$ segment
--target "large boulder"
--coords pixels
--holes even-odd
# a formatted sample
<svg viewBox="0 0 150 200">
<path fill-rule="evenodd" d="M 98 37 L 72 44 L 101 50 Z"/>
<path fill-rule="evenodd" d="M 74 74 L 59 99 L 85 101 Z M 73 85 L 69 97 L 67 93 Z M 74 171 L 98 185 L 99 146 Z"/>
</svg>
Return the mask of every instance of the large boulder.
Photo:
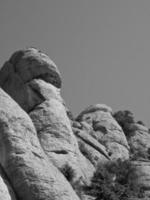
<svg viewBox="0 0 150 200">
<path fill-rule="evenodd" d="M 61 200 L 79 200 L 76 194 L 66 179 L 60 172 L 48 159 L 40 145 L 37 135 L 36 131 L 29 116 L 18 106 L 19 105 L 0 88 L 0 165 L 4 168 L 7 175 L 19 199 L 24 200 Z"/>
<path fill-rule="evenodd" d="M 66 110 L 62 102 L 62 100 L 58 91 L 57 88 L 52 85 L 47 83 L 42 80 L 33 80 L 30 84 L 33 89 L 37 90 L 40 95 L 45 101 L 39 105 L 34 108 L 29 114 L 37 130 L 38 135 L 41 145 L 51 161 L 61 170 L 66 166 L 70 167 L 74 172 L 75 176 L 73 182 L 78 180 L 82 178 L 84 182 L 88 183 L 92 176 L 94 171 L 94 168 L 90 162 L 83 156 L 79 150 L 78 144 L 75 136 L 73 133 L 71 126 L 70 121 L 67 115 Z"/>
<path fill-rule="evenodd" d="M 56 65 L 52 62 L 48 56 L 33 48 L 29 48 L 24 50 L 16 51 L 7 62 L 5 62 L 1 70 L 0 77 L 0 86 L 17 102 L 18 102 L 21 107 L 28 112 L 29 111 L 36 105 L 42 102 L 42 98 L 41 100 L 37 95 L 28 85 L 28 84 L 31 80 L 36 78 L 44 80 L 44 81 L 52 84 L 58 88 L 62 87 L 61 86 L 61 77 Z"/>
<path fill-rule="evenodd" d="M 29 114 L 36 128 L 39 139 L 42 146 L 50 161 L 61 170 L 66 166 L 70 167 L 74 172 L 74 182 L 82 178 L 84 182 L 89 183 L 94 171 L 94 167 L 82 154 L 79 149 L 76 137 L 74 135 L 71 127 L 71 123 L 67 115 L 67 110 L 64 101 L 61 97 L 60 93 L 61 81 L 61 77 L 59 72 L 56 66 L 49 58 L 49 57 L 35 49 L 31 48 L 25 50 L 19 51 L 13 54 L 9 61 L 5 63 L 1 71 L 0 76 L 0 84 L 7 93 L 14 98 L 17 103 Z"/>
<path fill-rule="evenodd" d="M 129 158 L 129 147 L 125 136 L 122 129 L 112 116 L 112 109 L 107 106 L 103 104 L 95 104 L 97 105 L 90 106 L 86 109 L 80 113 L 76 120 L 79 122 L 84 122 L 88 123 L 91 127 L 93 131 L 88 132 L 87 134 L 89 134 L 93 136 L 98 142 L 105 146 L 107 152 L 112 160 L 116 160 L 120 158 L 124 160 Z"/>
</svg>

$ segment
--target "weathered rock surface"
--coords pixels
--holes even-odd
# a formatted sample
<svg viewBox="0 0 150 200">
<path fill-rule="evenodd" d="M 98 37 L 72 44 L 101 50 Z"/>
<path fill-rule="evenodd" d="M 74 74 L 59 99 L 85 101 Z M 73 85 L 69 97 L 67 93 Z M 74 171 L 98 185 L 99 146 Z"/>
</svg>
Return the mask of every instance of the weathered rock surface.
<svg viewBox="0 0 150 200">
<path fill-rule="evenodd" d="M 75 128 L 73 129 L 75 134 L 80 142 L 81 144 L 81 140 L 83 144 L 83 141 L 85 145 L 88 146 L 89 146 L 100 153 L 102 155 L 108 160 L 110 159 L 105 147 L 106 146 L 104 146 L 101 144 L 94 138 L 90 135 L 88 135 L 85 131 Z"/>
<path fill-rule="evenodd" d="M 34 48 L 30 48 L 15 52 L 2 68 L 0 72 L 0 100 L 0 200 L 77 200 L 81 199 L 85 200 L 96 199 L 89 194 L 85 194 L 85 190 L 80 190 L 84 186 L 88 186 L 97 167 L 109 161 L 124 160 L 130 160 L 135 167 L 137 174 L 137 182 L 141 185 L 149 199 L 150 197 L 150 136 L 148 128 L 133 120 L 131 116 L 125 116 L 122 121 L 131 121 L 126 125 L 130 126 L 126 135 L 124 134 L 125 128 L 118 120 L 113 117 L 112 109 L 104 104 L 98 104 L 90 106 L 83 110 L 75 119 L 62 98 L 60 92 L 62 82 L 60 73 L 56 65 L 52 62 L 48 56 Z M 126 114 L 131 114 L 128 110 Z M 119 124 L 124 128 L 122 129 Z"/>
<path fill-rule="evenodd" d="M 87 159 L 89 159 L 92 164 L 96 167 L 97 167 L 98 163 L 102 163 L 102 164 L 106 162 L 108 162 L 109 159 L 93 147 L 89 144 L 85 142 L 82 138 L 80 138 L 77 136 L 79 147 L 80 150 Z"/>
<path fill-rule="evenodd" d="M 34 108 L 34 111 L 30 112 L 30 116 L 37 130 L 38 136 L 42 146 L 49 158 L 60 170 L 66 165 L 70 167 L 74 170 L 75 174 L 74 180 L 82 178 L 85 182 L 89 182 L 90 179 L 93 174 L 94 170 L 93 166 L 90 163 L 80 152 L 76 138 L 73 133 L 71 126 L 70 121 L 67 115 L 66 110 L 62 102 L 60 95 L 55 87 L 40 80 L 34 80 L 34 86 L 38 92 L 45 100 L 44 102 Z M 46 87 L 49 92 L 44 92 L 46 91 Z M 36 82 L 36 88 L 35 86 Z M 32 86 L 32 81 L 31 84 Z"/>
<path fill-rule="evenodd" d="M 78 144 L 76 139 L 72 131 L 70 121 L 67 115 L 66 108 L 63 100 L 60 95 L 61 79 L 59 71 L 55 65 L 47 56 L 40 52 L 35 49 L 31 48 L 26 50 L 19 51 L 13 54 L 8 63 L 3 66 L 0 76 L 5 78 L 2 78 L 0 83 L 5 91 L 13 97 L 23 109 L 29 113 L 32 120 L 37 130 L 39 139 L 42 146 L 49 158 L 59 169 L 63 168 L 66 164 L 70 166 L 75 172 L 75 179 L 83 178 L 84 182 L 89 182 L 90 179 L 94 172 L 94 168 L 90 162 L 83 156 L 79 150 Z M 22 82 L 22 84 L 15 81 L 19 78 Z M 10 69 L 16 74 L 11 73 L 10 75 Z M 18 78 L 14 80 L 14 76 Z M 18 84 L 20 88 L 18 90 Z"/>
<path fill-rule="evenodd" d="M 142 125 L 137 124 L 133 124 L 131 125 L 135 127 L 131 128 L 134 130 L 133 133 L 129 134 L 131 135 L 128 139 L 129 147 L 130 145 L 131 153 L 135 156 L 133 157 L 137 157 L 135 159 L 141 158 L 145 158 L 145 159 L 149 157 L 150 159 L 150 136 L 148 128 Z"/>
<path fill-rule="evenodd" d="M 139 185 L 141 185 L 145 192 L 148 196 L 149 197 L 148 200 L 150 197 L 150 161 L 134 161 L 133 163 L 135 167 L 137 176 L 137 180 L 136 180 Z"/>
<path fill-rule="evenodd" d="M 20 200 L 57 200 L 63 199 L 61 200 L 78 200 L 77 196 L 70 185 L 62 174 L 58 170 L 58 169 L 49 162 L 41 147 L 39 142 L 37 136 L 35 129 L 30 119 L 26 113 L 4 92 L 0 88 L 0 153 L 0 163 L 3 167 L 13 186 Z"/>
<path fill-rule="evenodd" d="M 98 142 L 94 136 L 93 130 L 91 126 L 87 123 L 85 122 L 81 122 L 73 121 L 72 126 L 73 131 L 78 141 L 80 151 L 81 151 L 86 158 L 90 160 L 90 162 L 96 167 L 100 161 L 102 163 L 108 162 L 108 160 L 110 160 L 109 156 L 106 150 L 105 146 Z"/>
<path fill-rule="evenodd" d="M 105 146 L 108 154 L 109 154 L 111 159 L 115 160 L 119 158 L 124 159 L 128 159 L 129 157 L 129 150 L 128 152 L 129 147 L 125 136 L 122 130 L 122 129 L 111 115 L 112 111 L 110 108 L 105 105 L 98 104 L 89 107 L 79 114 L 78 118 L 77 116 L 77 121 L 82 122 L 86 121 L 85 122 L 89 124 L 92 128 L 94 132 L 90 132 L 97 141 Z"/>
<path fill-rule="evenodd" d="M 42 102 L 42 98 L 41 100 L 37 95 L 28 85 L 28 84 L 31 80 L 36 78 L 44 80 L 44 81 L 52 84 L 58 88 L 62 87 L 61 86 L 61 77 L 56 65 L 49 59 L 50 58 L 36 49 L 32 48 L 29 48 L 29 49 L 17 51 L 11 57 L 4 65 L 1 70 L 0 77 L 0 85 L 15 101 L 19 103 L 19 104 L 24 110 L 28 111 L 34 106 Z"/>
</svg>

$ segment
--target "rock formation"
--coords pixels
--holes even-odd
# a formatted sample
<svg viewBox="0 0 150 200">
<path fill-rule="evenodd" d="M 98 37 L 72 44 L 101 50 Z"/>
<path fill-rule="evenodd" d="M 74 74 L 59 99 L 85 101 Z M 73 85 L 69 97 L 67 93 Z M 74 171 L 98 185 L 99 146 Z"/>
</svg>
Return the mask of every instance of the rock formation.
<svg viewBox="0 0 150 200">
<path fill-rule="evenodd" d="M 122 130 L 122 129 L 112 116 L 112 109 L 105 105 L 97 104 L 98 105 L 94 105 L 87 108 L 82 112 L 81 112 L 77 118 L 77 121 L 81 122 L 85 122 L 91 126 L 92 131 L 89 131 L 89 135 L 90 135 L 97 140 L 100 144 L 104 146 L 107 152 L 111 159 L 115 160 L 119 158 L 124 159 L 128 159 L 129 157 L 129 147 L 125 136 Z"/>
<path fill-rule="evenodd" d="M 86 194 L 80 189 L 90 185 L 93 174 L 98 166 L 111 161 L 114 162 L 118 160 L 129 160 L 131 157 L 133 163 L 137 170 L 138 181 L 149 195 L 150 189 L 150 138 L 149 131 L 145 126 L 134 123 L 130 124 L 133 130 L 129 137 L 126 136 L 122 127 L 118 124 L 113 115 L 112 109 L 104 104 L 98 104 L 90 106 L 83 110 L 75 119 L 67 107 L 60 93 L 62 82 L 60 73 L 56 65 L 52 62 L 48 56 L 38 50 L 33 48 L 16 51 L 7 62 L 5 62 L 0 72 L 0 168 L 0 199 L 13 200 L 83 200 L 96 199 Z"/>
<path fill-rule="evenodd" d="M 48 199 L 57 200 L 62 199 L 67 200 L 74 199 L 78 200 L 77 196 L 70 185 L 65 178 L 53 164 L 49 161 L 42 148 L 38 139 L 36 131 L 32 122 L 28 115 L 19 107 L 17 103 L 12 100 L 4 91 L 0 90 L 0 134 L 0 163 L 5 171 L 10 180 L 19 199 L 26 200 L 35 200 Z"/>
</svg>

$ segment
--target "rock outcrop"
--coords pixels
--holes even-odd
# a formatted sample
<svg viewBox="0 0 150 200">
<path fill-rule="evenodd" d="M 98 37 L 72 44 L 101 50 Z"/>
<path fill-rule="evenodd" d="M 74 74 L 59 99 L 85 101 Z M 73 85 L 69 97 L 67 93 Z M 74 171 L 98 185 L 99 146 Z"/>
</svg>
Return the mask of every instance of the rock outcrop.
<svg viewBox="0 0 150 200">
<path fill-rule="evenodd" d="M 56 66 L 49 58 L 49 57 L 37 50 L 33 48 L 28 48 L 30 49 L 22 50 L 18 51 L 13 54 L 10 59 L 6 62 L 2 68 L 0 75 L 0 86 L 26 111 L 30 111 L 34 106 L 38 104 L 43 101 L 41 100 L 33 90 L 31 92 L 31 88 L 28 85 L 31 80 L 35 79 L 35 78 L 44 80 L 46 82 L 51 83 L 57 87 L 58 88 L 62 87 L 61 86 L 61 77 L 59 72 Z"/>
<path fill-rule="evenodd" d="M 32 122 L 28 115 L 4 92 L 0 88 L 0 153 L 0 163 L 4 169 L 12 184 L 17 194 L 19 199 L 24 200 L 45 200 L 49 199 L 54 200 L 58 200 L 62 199 L 67 200 L 67 199 L 78 200 L 77 196 L 70 185 L 65 178 L 53 164 L 49 162 L 47 157 L 41 147 L 34 127 Z"/>
<path fill-rule="evenodd" d="M 150 136 L 148 128 L 142 125 L 135 123 L 137 124 L 132 124 L 132 127 L 133 131 L 130 135 L 130 137 L 128 137 L 128 143 L 130 147 L 132 155 L 134 155 L 134 159 L 141 159 L 141 158 L 145 159 L 150 158 Z"/>
<path fill-rule="evenodd" d="M 117 115 L 119 119 L 114 116 L 111 108 L 103 104 L 98 104 L 90 106 L 83 110 L 75 119 L 61 96 L 61 88 L 62 82 L 60 73 L 57 67 L 49 57 L 38 50 L 33 48 L 16 51 L 4 65 L 0 71 L 0 169 L 0 200 L 82 200 L 95 200 L 96 197 L 86 192 L 85 187 L 89 190 L 92 178 L 95 171 L 98 167 L 110 163 L 129 161 L 133 164 L 137 173 L 136 182 L 141 186 L 148 198 L 150 197 L 150 138 L 149 129 L 143 125 L 135 122 L 132 117 L 129 111 L 119 112 L 127 115 L 122 115 L 121 123 L 119 121 L 121 115 Z M 126 124 L 126 132 L 122 125 L 121 124 Z"/>
<path fill-rule="evenodd" d="M 40 142 L 44 150 L 50 159 L 60 170 L 66 165 L 73 169 L 75 176 L 75 181 L 81 178 L 86 182 L 90 179 L 93 173 L 94 169 L 91 163 L 81 154 L 79 150 L 77 141 L 72 131 L 70 121 L 67 116 L 65 108 L 61 100 L 60 94 L 57 93 L 57 88 L 40 80 L 34 80 L 34 85 L 36 81 L 38 91 L 42 97 L 46 99 L 39 105 L 35 107 L 33 111 L 30 112 L 30 116 L 37 130 Z M 50 89 L 47 94 L 42 92 L 46 87 Z M 84 173 L 87 172 L 89 173 Z"/>
<path fill-rule="evenodd" d="M 63 100 L 60 95 L 61 79 L 60 74 L 56 66 L 47 56 L 40 52 L 35 49 L 31 48 L 23 51 L 19 51 L 13 54 L 9 61 L 5 63 L 2 69 L 0 76 L 1 81 L 0 82 L 1 87 L 29 114 L 35 126 L 40 143 L 44 151 L 50 160 L 58 169 L 63 170 L 64 166 L 68 166 L 72 169 L 74 173 L 73 182 L 80 181 L 88 185 L 89 183 L 94 171 L 94 167 L 86 157 L 80 152 L 76 138 L 73 133 L 70 121 L 67 115 L 66 107 Z"/>
<path fill-rule="evenodd" d="M 124 160 L 129 158 L 129 147 L 125 136 L 122 129 L 119 125 L 111 115 L 112 111 L 108 106 L 102 104 L 98 104 L 96 105 L 90 106 L 80 113 L 76 120 L 80 122 L 85 122 L 91 126 L 92 130 L 93 131 L 89 131 L 89 134 L 97 140 L 101 145 L 105 146 L 107 152 L 110 158 L 110 159 L 115 160 L 119 159 L 119 158 Z"/>
<path fill-rule="evenodd" d="M 98 142 L 90 133 L 92 130 L 91 129 L 86 122 L 82 122 L 81 125 L 79 122 L 74 122 L 73 124 L 73 128 L 74 134 L 75 134 L 78 141 L 80 151 L 86 156 L 86 158 L 90 160 L 92 164 L 96 167 L 99 162 L 104 163 L 111 159 L 109 157 L 109 156 L 106 150 L 105 146 Z M 80 126 L 78 125 L 80 124 Z"/>
</svg>

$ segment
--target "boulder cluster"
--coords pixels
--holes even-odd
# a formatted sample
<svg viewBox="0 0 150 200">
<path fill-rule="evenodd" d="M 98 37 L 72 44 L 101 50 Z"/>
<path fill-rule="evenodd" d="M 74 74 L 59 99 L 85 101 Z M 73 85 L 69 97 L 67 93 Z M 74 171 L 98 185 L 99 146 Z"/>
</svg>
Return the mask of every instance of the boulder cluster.
<svg viewBox="0 0 150 200">
<path fill-rule="evenodd" d="M 85 194 L 79 189 L 85 186 L 89 186 L 94 173 L 98 165 L 106 163 L 110 161 L 127 160 L 133 157 L 132 161 L 137 169 L 138 180 L 148 195 L 150 194 L 150 136 L 148 128 L 135 122 L 129 125 L 133 127 L 131 137 L 127 137 L 124 131 L 115 118 L 111 108 L 103 104 L 98 104 L 87 107 L 74 119 L 71 113 L 68 109 L 60 94 L 62 82 L 60 73 L 56 65 L 52 62 L 48 56 L 36 49 L 32 48 L 28 48 L 14 53 L 7 62 L 5 62 L 0 71 L 0 168 L 0 199 L 5 200 L 88 200 L 93 198 Z"/>
</svg>

